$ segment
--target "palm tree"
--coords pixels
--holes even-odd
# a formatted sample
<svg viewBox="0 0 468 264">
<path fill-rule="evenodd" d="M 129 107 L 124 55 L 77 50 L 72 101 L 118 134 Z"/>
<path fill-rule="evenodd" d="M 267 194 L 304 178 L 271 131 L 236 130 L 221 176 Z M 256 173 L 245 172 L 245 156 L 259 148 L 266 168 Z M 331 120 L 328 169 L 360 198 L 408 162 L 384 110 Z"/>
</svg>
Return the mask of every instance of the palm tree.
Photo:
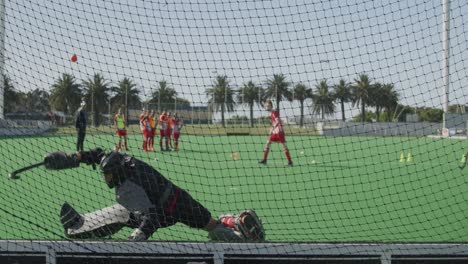
<svg viewBox="0 0 468 264">
<path fill-rule="evenodd" d="M 4 104 L 4 113 L 14 112 L 16 107 L 19 105 L 19 96 L 18 92 L 15 91 L 13 84 L 11 80 L 8 76 L 4 75 L 3 76 L 3 82 L 4 92 L 3 96 L 4 96 L 3 100 Z"/>
<path fill-rule="evenodd" d="M 300 127 L 303 127 L 304 111 L 304 101 L 309 98 L 313 98 L 313 92 L 311 88 L 307 88 L 307 86 L 301 83 L 298 83 L 294 88 L 294 99 L 298 100 L 300 103 Z"/>
<path fill-rule="evenodd" d="M 70 115 L 74 113 L 79 106 L 81 100 L 82 94 L 81 89 L 80 91 L 81 85 L 77 84 L 75 79 L 72 75 L 64 73 L 51 87 L 51 92 L 49 100 L 51 107 L 58 111 L 62 111 Z"/>
<path fill-rule="evenodd" d="M 353 92 L 353 106 L 356 105 L 361 105 L 361 121 L 364 122 L 366 121 L 365 107 L 370 101 L 370 94 L 372 87 L 369 77 L 365 74 L 360 74 L 359 79 L 355 79 L 355 84 L 352 88 Z"/>
<path fill-rule="evenodd" d="M 249 106 L 250 114 L 250 127 L 253 127 L 254 120 L 253 115 L 253 108 L 255 104 L 261 105 L 262 103 L 262 98 L 263 90 L 261 87 L 257 86 L 251 81 L 247 82 L 249 83 L 244 84 L 244 85 L 239 91 L 237 99 L 239 101 L 243 104 L 247 104 Z"/>
<path fill-rule="evenodd" d="M 381 89 L 382 95 L 385 99 L 382 104 L 381 106 L 386 109 L 387 117 L 387 121 L 390 122 L 391 120 L 391 112 L 393 112 L 396 108 L 398 104 L 399 99 L 399 95 L 397 91 L 394 90 L 394 84 L 384 84 Z"/>
<path fill-rule="evenodd" d="M 24 100 L 26 108 L 28 112 L 45 112 L 49 111 L 49 97 L 50 97 L 49 93 L 43 90 L 37 89 L 32 90 L 34 91 L 30 91 L 25 94 L 25 100 Z"/>
<path fill-rule="evenodd" d="M 328 115 L 334 113 L 335 108 L 334 101 L 334 95 L 329 91 L 329 87 L 326 80 L 322 80 L 315 86 L 317 90 L 314 94 L 312 98 L 312 99 L 314 103 L 313 109 L 313 113 L 316 113 L 321 114 L 321 119 L 323 120 L 324 119 L 326 114 Z"/>
<path fill-rule="evenodd" d="M 350 84 L 345 81 L 344 79 L 340 79 L 340 80 L 337 85 L 334 86 L 334 91 L 335 97 L 340 103 L 342 115 L 342 121 L 346 121 L 345 114 L 344 103 L 349 102 L 351 101 L 352 97 L 351 88 Z"/>
<path fill-rule="evenodd" d="M 376 108 L 376 118 L 377 122 L 379 122 L 382 108 L 384 103 L 385 105 L 386 97 L 383 92 L 383 86 L 381 83 L 377 82 L 373 84 L 372 84 L 369 90 L 369 100 L 368 105 Z"/>
<path fill-rule="evenodd" d="M 226 110 L 230 112 L 234 111 L 235 102 L 233 96 L 233 91 L 230 87 L 229 82 L 226 76 L 218 75 L 215 80 L 212 87 L 207 89 L 205 91 L 209 98 L 208 102 L 208 106 L 211 111 L 218 111 L 221 109 L 222 126 L 225 127 L 225 122 L 224 113 Z"/>
<path fill-rule="evenodd" d="M 117 86 L 112 87 L 111 90 L 115 95 L 111 98 L 111 104 L 113 108 L 114 113 L 118 107 L 124 106 L 124 111 L 126 119 L 128 124 L 128 105 L 140 105 L 141 101 L 139 95 L 139 91 L 136 87 L 138 86 L 130 79 L 126 77 L 118 82 Z"/>
<path fill-rule="evenodd" d="M 158 110 L 160 111 L 166 108 L 167 108 L 168 104 L 170 104 L 174 103 L 177 97 L 177 92 L 171 87 L 169 85 L 166 80 L 163 80 L 158 83 L 159 87 L 153 92 L 150 100 L 149 103 L 158 105 Z M 165 104 L 167 106 L 165 107 L 160 107 Z"/>
<path fill-rule="evenodd" d="M 287 99 L 288 101 L 292 101 L 292 94 L 289 90 L 290 83 L 286 81 L 285 75 L 281 74 L 274 74 L 272 79 L 267 80 L 266 84 L 267 86 L 266 92 L 266 96 L 269 97 L 275 98 L 276 102 L 276 110 L 277 108 L 279 114 L 280 108 L 279 110 L 280 103 L 283 99 Z"/>
<path fill-rule="evenodd" d="M 108 92 L 110 91 L 109 84 L 104 78 L 101 74 L 97 73 L 94 77 L 84 81 L 83 82 L 85 94 L 85 99 L 88 105 L 90 105 L 93 118 L 93 125 L 98 127 L 99 123 L 99 113 L 105 113 L 107 109 L 109 97 Z"/>
</svg>

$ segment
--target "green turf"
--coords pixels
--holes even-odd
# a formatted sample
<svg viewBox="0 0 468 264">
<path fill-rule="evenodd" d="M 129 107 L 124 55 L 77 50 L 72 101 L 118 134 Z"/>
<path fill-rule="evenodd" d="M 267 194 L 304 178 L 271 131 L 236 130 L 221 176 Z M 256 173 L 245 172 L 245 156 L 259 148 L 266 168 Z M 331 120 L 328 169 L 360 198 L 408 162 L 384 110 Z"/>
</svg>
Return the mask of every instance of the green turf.
<svg viewBox="0 0 468 264">
<path fill-rule="evenodd" d="M 460 170 L 457 163 L 468 148 L 468 141 L 439 139 L 396 137 L 381 138 L 367 137 L 332 137 L 288 136 L 288 143 L 294 162 L 294 168 L 285 166 L 286 160 L 279 144 L 273 144 L 267 167 L 259 164 L 266 136 L 183 136 L 179 152 L 161 153 L 143 153 L 139 151 L 140 136 L 130 136 L 130 153 L 152 165 L 210 209 L 214 215 L 231 212 L 237 212 L 245 208 L 254 208 L 263 220 L 269 241 L 308 242 L 368 241 L 385 242 L 468 242 L 466 215 L 468 211 L 466 185 L 468 169 Z M 102 181 L 98 172 L 84 165 L 77 169 L 58 171 L 50 171 L 40 168 L 23 173 L 20 180 L 14 181 L 7 179 L 7 174 L 12 170 L 41 160 L 44 153 L 58 150 L 73 151 L 75 140 L 73 136 L 0 138 L 2 160 L 0 186 L 0 239 L 64 239 L 58 216 L 61 203 L 68 201 L 81 212 L 87 212 L 113 204 L 114 194 Z M 179 224 L 170 228 L 159 230 L 151 239 L 158 240 L 207 241 L 206 233 Z M 115 143 L 116 137 L 108 135 L 87 135 L 85 147 L 101 146 L 110 149 Z M 401 151 L 412 154 L 413 162 L 399 162 Z M 125 239 L 131 231 L 125 228 L 112 239 Z M 235 160 L 229 155 L 239 151 L 239 160 Z"/>
</svg>

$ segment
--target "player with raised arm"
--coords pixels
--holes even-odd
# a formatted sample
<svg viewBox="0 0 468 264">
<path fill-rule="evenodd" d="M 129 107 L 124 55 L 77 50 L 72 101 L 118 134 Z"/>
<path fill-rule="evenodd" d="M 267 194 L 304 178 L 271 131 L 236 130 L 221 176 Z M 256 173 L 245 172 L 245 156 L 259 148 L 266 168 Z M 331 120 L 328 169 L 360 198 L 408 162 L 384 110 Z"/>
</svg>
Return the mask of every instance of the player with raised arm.
<svg viewBox="0 0 468 264">
<path fill-rule="evenodd" d="M 274 142 L 278 142 L 282 144 L 284 152 L 287 158 L 288 162 L 288 166 L 294 166 L 288 149 L 286 143 L 285 134 L 283 129 L 282 122 L 280 118 L 278 110 L 272 108 L 272 100 L 266 100 L 265 105 L 265 109 L 270 112 L 270 119 L 272 124 L 270 128 L 269 137 L 264 150 L 263 159 L 259 163 L 266 165 L 271 143 Z"/>
<path fill-rule="evenodd" d="M 172 140 L 172 123 L 171 121 L 173 117 L 171 112 L 168 112 L 167 115 L 167 128 L 165 133 L 166 137 L 168 140 L 170 148 L 173 149 Z M 166 148 L 167 151 L 169 151 L 169 148 Z"/>
<path fill-rule="evenodd" d="M 83 151 L 84 140 L 86 135 L 87 119 L 87 115 L 85 110 L 86 102 L 82 101 L 78 110 L 76 114 L 75 126 L 77 131 L 77 137 L 76 150 L 79 151 Z"/>
<path fill-rule="evenodd" d="M 168 117 L 165 110 L 161 113 L 161 114 L 159 118 L 160 130 L 160 151 L 169 150 L 168 141 L 168 137 L 166 137 L 166 132 L 168 128 Z M 165 150 L 163 147 L 163 139 L 165 139 Z"/>
<path fill-rule="evenodd" d="M 46 168 L 56 170 L 66 169 L 79 167 L 83 163 L 94 166 L 99 163 L 103 178 L 109 188 L 114 188 L 116 195 L 116 203 L 112 206 L 82 215 L 77 212 L 70 204 L 64 203 L 61 208 L 60 217 L 66 236 L 73 239 L 79 239 L 109 237 L 124 227 L 135 228 L 128 239 L 138 241 L 147 240 L 160 228 L 171 226 L 177 223 L 182 223 L 190 227 L 207 231 L 210 238 L 215 241 L 236 242 L 260 242 L 265 240 L 265 233 L 260 220 L 253 210 L 246 210 L 237 215 L 223 215 L 215 220 L 208 209 L 191 197 L 189 193 L 177 186 L 166 178 L 158 171 L 146 163 L 133 157 L 114 151 L 107 153 L 98 148 L 85 152 L 79 152 L 69 155 L 63 152 L 56 152 L 46 155 L 43 162 Z"/>
<path fill-rule="evenodd" d="M 139 117 L 139 123 L 141 132 L 143 137 L 142 148 L 143 152 L 147 152 L 148 150 L 149 135 L 150 131 L 148 115 L 148 111 L 143 108 L 142 111 L 142 112 Z"/>
<path fill-rule="evenodd" d="M 122 113 L 120 108 L 119 108 L 117 113 L 114 117 L 114 126 L 116 130 L 116 132 L 119 138 L 117 149 L 119 152 L 121 149 L 121 140 L 122 136 L 124 138 L 124 142 L 125 150 L 128 151 L 127 136 L 126 124 L 126 120 L 124 114 Z"/>
<path fill-rule="evenodd" d="M 173 139 L 174 137 L 174 141 L 175 151 L 178 151 L 180 132 L 183 126 L 183 120 L 180 118 L 179 117 L 177 113 L 175 113 L 173 118 L 171 119 L 172 135 Z"/>
<path fill-rule="evenodd" d="M 157 114 L 155 110 L 152 110 L 150 115 L 148 117 L 150 128 L 148 143 L 148 147 L 150 151 L 154 151 L 154 138 L 156 134 L 156 128 L 158 123 L 158 119 Z"/>
</svg>

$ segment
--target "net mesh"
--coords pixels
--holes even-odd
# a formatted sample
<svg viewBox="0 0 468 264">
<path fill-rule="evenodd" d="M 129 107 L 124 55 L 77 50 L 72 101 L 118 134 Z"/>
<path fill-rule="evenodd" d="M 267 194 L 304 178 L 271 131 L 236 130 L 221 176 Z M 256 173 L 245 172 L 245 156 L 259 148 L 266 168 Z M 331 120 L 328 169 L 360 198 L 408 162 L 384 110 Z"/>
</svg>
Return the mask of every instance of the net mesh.
<svg viewBox="0 0 468 264">
<path fill-rule="evenodd" d="M 443 1 L 208 1 L 37 1 L 19 0 L 4 2 L 2 44 L 3 94 L 2 107 L 5 119 L 0 119 L 2 174 L 0 196 L 0 239 L 31 240 L 68 240 L 59 221 L 60 206 L 66 201 L 82 214 L 115 204 L 115 191 L 107 187 L 99 172 L 84 164 L 74 169 L 53 171 L 40 167 L 17 174 L 21 179 L 11 180 L 6 177 L 12 171 L 42 161 L 44 154 L 56 151 L 75 152 L 77 147 L 76 113 L 83 101 L 87 122 L 84 150 L 100 147 L 110 151 L 120 146 L 113 119 L 120 108 L 126 119 L 128 151 L 122 139 L 121 151 L 149 164 L 207 208 L 215 218 L 224 213 L 239 213 L 245 209 L 254 209 L 263 221 L 268 241 L 273 242 L 467 242 L 466 168 L 468 107 L 466 1 L 452 0 L 450 7 L 450 69 L 448 107 L 444 118 L 444 62 L 442 37 Z M 145 152 L 140 120 L 142 109 L 154 111 L 157 120 L 163 111 L 178 115 L 183 122 L 178 142 L 172 137 L 166 149 L 166 140 L 160 141 L 160 122 L 155 130 L 154 151 Z M 205 231 L 178 224 L 158 231 L 149 238 L 156 241 L 209 241 Z M 126 239 L 133 230 L 125 227 L 110 240 Z M 273 118 L 263 102 L 269 98 L 280 119 Z M 281 142 L 281 128 L 285 135 L 285 145 Z M 273 140 L 266 155 L 268 139 Z M 258 164 L 266 156 L 267 164 Z M 293 164 L 288 167 L 288 154 Z"/>
</svg>

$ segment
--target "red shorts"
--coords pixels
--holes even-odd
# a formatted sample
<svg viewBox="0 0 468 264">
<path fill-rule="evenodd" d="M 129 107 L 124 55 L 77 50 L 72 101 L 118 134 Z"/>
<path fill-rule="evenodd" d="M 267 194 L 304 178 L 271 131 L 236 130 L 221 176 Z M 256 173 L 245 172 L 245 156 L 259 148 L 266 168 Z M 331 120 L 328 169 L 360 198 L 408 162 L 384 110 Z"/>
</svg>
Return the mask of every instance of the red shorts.
<svg viewBox="0 0 468 264">
<path fill-rule="evenodd" d="M 119 137 L 124 136 L 128 135 L 127 134 L 127 131 L 124 129 L 117 129 L 116 132 Z"/>
<path fill-rule="evenodd" d="M 164 130 L 160 130 L 160 135 L 161 139 L 163 137 L 165 137 L 165 131 Z"/>
<path fill-rule="evenodd" d="M 178 139 L 180 137 L 180 133 L 173 133 L 172 136 L 174 139 Z"/>
<path fill-rule="evenodd" d="M 155 129 L 151 129 L 150 134 L 148 134 L 152 137 L 154 137 L 156 134 L 156 130 Z"/>
<path fill-rule="evenodd" d="M 285 137 L 285 136 L 284 132 L 280 132 L 280 133 L 271 134 L 269 138 L 270 141 L 275 142 L 285 143 L 286 142 Z"/>
<path fill-rule="evenodd" d="M 142 134 L 144 138 L 148 138 L 150 134 L 150 131 L 149 131 L 145 129 L 140 131 L 142 132 Z"/>
<path fill-rule="evenodd" d="M 171 129 L 166 129 L 165 132 L 165 136 L 168 138 L 172 137 L 171 136 Z"/>
</svg>

